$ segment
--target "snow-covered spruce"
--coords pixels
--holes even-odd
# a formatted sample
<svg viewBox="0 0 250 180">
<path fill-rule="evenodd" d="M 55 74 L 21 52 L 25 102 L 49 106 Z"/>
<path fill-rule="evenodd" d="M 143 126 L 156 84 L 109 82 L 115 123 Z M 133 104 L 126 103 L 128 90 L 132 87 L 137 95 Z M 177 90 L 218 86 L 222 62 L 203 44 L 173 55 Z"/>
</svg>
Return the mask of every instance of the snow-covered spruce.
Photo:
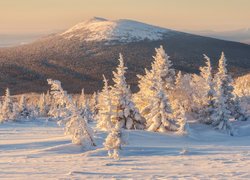
<svg viewBox="0 0 250 180">
<path fill-rule="evenodd" d="M 48 90 L 45 95 L 45 101 L 48 106 L 48 110 L 51 105 L 52 103 L 52 97 L 49 91 L 50 90 Z"/>
<path fill-rule="evenodd" d="M 86 99 L 85 102 L 84 106 L 80 111 L 81 116 L 84 118 L 87 123 L 95 121 L 94 120 L 94 115 L 90 108 L 89 101 L 90 100 Z"/>
<path fill-rule="evenodd" d="M 48 105 L 46 101 L 46 97 L 44 93 L 42 93 L 39 98 L 38 106 L 39 112 L 39 116 L 42 117 L 47 117 L 49 109 Z"/>
<path fill-rule="evenodd" d="M 169 102 L 169 100 L 165 92 L 163 85 L 162 79 L 158 76 L 158 78 L 155 74 L 154 82 L 153 95 L 150 103 L 146 109 L 150 109 L 149 113 L 145 116 L 147 123 L 147 129 L 150 131 L 166 132 L 169 131 L 176 131 L 177 127 L 174 120 L 173 119 L 173 115 L 172 108 Z"/>
<path fill-rule="evenodd" d="M 134 102 L 132 100 L 132 95 L 129 87 L 126 82 L 125 76 L 124 75 L 126 71 L 127 67 L 124 66 L 124 62 L 123 57 L 120 53 L 119 58 L 119 64 L 117 68 L 117 72 L 113 72 L 114 78 L 113 77 L 114 85 L 111 89 L 112 99 L 112 104 L 115 109 L 114 112 L 115 110 L 116 117 L 114 117 L 115 121 L 119 122 L 121 127 L 127 129 L 144 129 L 145 125 L 145 119 L 140 115 L 139 111 L 135 106 Z"/>
<path fill-rule="evenodd" d="M 138 83 L 139 89 L 140 89 L 138 93 L 134 95 L 134 99 L 136 103 L 137 106 L 142 114 L 142 116 L 146 116 L 146 115 L 151 112 L 147 109 L 146 109 L 151 102 L 152 97 L 154 93 L 154 80 L 155 76 L 160 77 L 162 81 L 163 90 L 164 92 L 168 92 L 169 90 L 173 89 L 175 80 L 175 72 L 173 68 L 172 67 L 172 63 L 169 58 L 162 46 L 159 47 L 161 48 L 155 48 L 156 54 L 157 55 L 153 56 L 154 60 L 152 64 L 152 68 L 150 71 L 146 69 L 145 70 L 145 75 L 137 75 L 139 79 L 139 85 Z"/>
<path fill-rule="evenodd" d="M 51 99 L 51 103 L 50 108 L 48 114 L 51 117 L 53 117 L 61 121 L 57 122 L 61 125 L 61 124 L 65 124 L 67 121 L 64 122 L 64 120 L 68 120 L 64 117 L 68 117 L 72 115 L 72 113 L 67 106 L 66 101 L 60 98 L 63 97 L 64 97 L 64 92 L 60 85 L 61 90 L 63 91 L 56 90 L 56 87 L 52 89 L 52 87 L 50 93 Z M 72 103 L 75 105 L 73 101 L 72 99 Z M 65 92 L 67 96 L 68 96 L 66 92 Z M 72 98 L 70 97 L 69 97 L 70 99 Z M 50 82 L 51 83 L 53 80 Z M 59 80 L 58 83 L 60 82 Z"/>
<path fill-rule="evenodd" d="M 90 107 L 93 114 L 94 119 L 96 119 L 96 117 L 98 113 L 98 109 L 97 105 L 99 100 L 99 92 L 94 92 L 92 96 L 91 95 L 90 103 Z"/>
<path fill-rule="evenodd" d="M 119 153 L 120 149 L 121 151 L 121 146 L 123 143 L 122 130 L 119 123 L 118 123 L 108 131 L 110 132 L 105 140 L 104 145 L 105 149 L 109 150 L 108 151 L 108 154 L 110 158 L 118 159 L 120 158 Z"/>
<path fill-rule="evenodd" d="M 0 116 L 0 123 L 5 121 L 14 120 L 15 120 L 16 112 L 16 110 L 12 100 L 10 96 L 10 92 L 8 88 L 7 88 L 5 92 L 5 96 L 3 98 L 3 102 L 1 107 Z"/>
<path fill-rule="evenodd" d="M 206 66 L 202 67 L 200 67 L 200 76 L 194 75 L 192 81 L 194 83 L 193 86 L 197 89 L 195 94 L 194 96 L 194 100 L 197 104 L 198 112 L 198 120 L 203 123 L 207 124 L 211 124 L 212 123 L 211 114 L 213 113 L 214 109 L 214 98 L 215 94 L 214 85 L 214 81 L 212 73 L 212 69 L 210 61 L 210 59 L 208 56 L 204 55 Z"/>
<path fill-rule="evenodd" d="M 245 114 L 246 118 L 240 120 L 245 120 L 250 119 L 250 74 L 249 74 L 237 78 L 234 83 L 234 93 L 237 98 L 238 101 L 241 108 L 242 113 Z"/>
<path fill-rule="evenodd" d="M 194 89 L 192 86 L 192 76 L 189 74 L 183 74 L 181 73 L 183 72 L 179 71 L 176 76 L 174 89 L 170 91 L 169 90 L 168 95 L 169 99 L 172 105 L 177 99 L 182 106 L 183 106 L 185 111 L 192 111 L 192 110 L 195 106 L 195 104 L 193 100 Z"/>
<path fill-rule="evenodd" d="M 91 112 L 90 102 L 89 104 L 89 99 L 85 97 L 84 89 L 82 89 L 81 94 L 78 100 L 75 100 L 77 101 L 73 103 L 78 107 L 78 108 L 82 117 L 86 120 L 87 123 L 90 122 L 94 121 L 94 115 L 92 111 Z"/>
<path fill-rule="evenodd" d="M 78 100 L 77 105 L 79 109 L 83 109 L 85 105 L 87 98 L 85 96 L 84 87 L 81 92 L 81 94 Z"/>
<path fill-rule="evenodd" d="M 63 90 L 61 86 L 61 82 L 57 80 L 54 80 L 48 79 L 48 84 L 51 85 L 51 94 L 52 94 L 56 104 L 61 105 L 63 104 L 68 111 L 67 115 L 63 117 L 63 121 L 66 122 L 65 127 L 65 134 L 71 135 L 72 141 L 72 143 L 84 146 L 86 147 L 91 146 L 95 146 L 94 140 L 93 137 L 93 132 L 86 122 L 86 120 L 84 120 L 80 114 L 79 110 L 73 102 L 72 98 L 68 95 L 66 91 Z"/>
<path fill-rule="evenodd" d="M 108 131 L 113 127 L 112 118 L 115 114 L 113 110 L 114 108 L 113 108 L 111 100 L 110 87 L 109 87 L 107 79 L 103 75 L 104 86 L 100 94 L 99 95 L 99 100 L 97 106 L 98 110 L 97 121 L 97 128 L 104 131 Z"/>
<path fill-rule="evenodd" d="M 18 111 L 16 116 L 17 116 L 18 119 L 25 119 L 30 118 L 32 113 L 29 109 L 27 105 L 26 96 L 24 95 L 22 95 L 19 101 L 18 107 Z"/>
<path fill-rule="evenodd" d="M 212 125 L 221 130 L 225 130 L 226 131 L 231 135 L 233 135 L 233 129 L 231 124 L 229 120 L 233 118 L 231 109 L 232 110 L 230 106 L 232 106 L 234 96 L 233 95 L 233 86 L 231 85 L 232 81 L 231 77 L 228 75 L 226 67 L 226 59 L 224 54 L 222 51 L 221 57 L 219 60 L 219 65 L 217 74 L 215 76 L 215 98 L 214 96 L 215 104 L 215 108 L 211 117 L 213 121 Z"/>
<path fill-rule="evenodd" d="M 175 120 L 177 125 L 178 125 L 177 134 L 182 135 L 187 135 L 189 131 L 189 126 L 187 122 L 186 112 L 182 104 L 182 103 L 177 100 L 175 100 L 172 104 L 173 109 L 174 111 L 173 116 Z"/>
</svg>

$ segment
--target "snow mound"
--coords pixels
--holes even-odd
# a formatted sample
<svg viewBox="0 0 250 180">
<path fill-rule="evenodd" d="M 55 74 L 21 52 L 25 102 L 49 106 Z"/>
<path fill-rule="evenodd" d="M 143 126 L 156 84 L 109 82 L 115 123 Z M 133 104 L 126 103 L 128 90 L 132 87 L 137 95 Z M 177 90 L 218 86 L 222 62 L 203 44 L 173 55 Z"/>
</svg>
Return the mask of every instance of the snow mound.
<svg viewBox="0 0 250 180">
<path fill-rule="evenodd" d="M 63 38 L 68 39 L 76 38 L 85 41 L 112 41 L 127 42 L 131 42 L 145 40 L 158 40 L 162 39 L 163 35 L 167 33 L 171 30 L 154 26 L 139 22 L 130 20 L 123 19 L 119 20 L 113 20 L 115 21 L 105 19 L 103 18 L 95 17 L 91 19 L 78 24 L 66 31 L 60 34 Z"/>
</svg>

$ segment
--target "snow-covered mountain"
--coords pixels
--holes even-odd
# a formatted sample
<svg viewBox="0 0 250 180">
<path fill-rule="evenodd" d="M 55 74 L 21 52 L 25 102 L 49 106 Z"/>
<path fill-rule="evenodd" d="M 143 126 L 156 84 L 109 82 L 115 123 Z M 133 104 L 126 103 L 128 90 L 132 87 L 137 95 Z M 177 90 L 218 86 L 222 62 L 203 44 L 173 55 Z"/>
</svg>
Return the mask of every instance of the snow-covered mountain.
<svg viewBox="0 0 250 180">
<path fill-rule="evenodd" d="M 76 38 L 85 41 L 114 41 L 125 42 L 125 43 L 144 40 L 158 40 L 162 39 L 164 35 L 171 30 L 135 21 L 123 19 L 119 20 L 109 20 L 102 18 L 95 17 L 91 19 L 78 24 L 66 31 L 60 34 L 63 37 L 67 39 L 72 39 Z"/>
<path fill-rule="evenodd" d="M 149 68 L 151 64 L 155 48 L 163 45 L 171 59 L 175 68 L 184 72 L 195 73 L 199 73 L 199 67 L 204 65 L 203 53 L 207 54 L 211 59 L 213 68 L 217 68 L 218 59 L 222 50 L 224 51 L 228 60 L 228 69 L 236 76 L 248 73 L 250 72 L 250 45 L 235 42 L 231 42 L 167 29 L 131 20 L 108 20 L 101 18 L 93 18 L 76 25 L 68 30 L 42 38 L 32 43 L 16 47 L 0 48 L 0 92 L 4 92 L 5 87 L 9 87 L 12 93 L 24 93 L 28 91 L 36 92 L 47 91 L 47 78 L 57 79 L 61 81 L 68 92 L 78 92 L 84 87 L 86 93 L 91 93 L 102 88 L 102 75 L 104 74 L 110 81 L 112 77 L 112 71 L 117 67 L 117 60 L 119 53 L 123 54 L 126 65 L 128 69 L 126 77 L 134 92 L 137 87 L 137 74 L 144 74 L 144 68 Z"/>
</svg>

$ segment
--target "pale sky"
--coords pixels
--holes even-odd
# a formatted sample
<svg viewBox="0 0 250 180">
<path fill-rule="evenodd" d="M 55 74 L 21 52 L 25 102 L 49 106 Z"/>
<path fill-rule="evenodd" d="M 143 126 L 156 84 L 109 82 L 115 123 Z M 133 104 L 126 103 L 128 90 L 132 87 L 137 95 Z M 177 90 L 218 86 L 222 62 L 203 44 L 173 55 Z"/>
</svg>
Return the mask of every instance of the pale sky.
<svg viewBox="0 0 250 180">
<path fill-rule="evenodd" d="M 36 33 L 57 32 L 55 31 L 66 29 L 78 23 L 88 19 L 94 16 L 107 18 L 108 19 L 132 19 L 168 28 L 180 30 L 214 30 L 218 31 L 231 30 L 250 27 L 250 0 L 0 0 L 0 33 L 30 33 L 32 32 Z"/>
</svg>

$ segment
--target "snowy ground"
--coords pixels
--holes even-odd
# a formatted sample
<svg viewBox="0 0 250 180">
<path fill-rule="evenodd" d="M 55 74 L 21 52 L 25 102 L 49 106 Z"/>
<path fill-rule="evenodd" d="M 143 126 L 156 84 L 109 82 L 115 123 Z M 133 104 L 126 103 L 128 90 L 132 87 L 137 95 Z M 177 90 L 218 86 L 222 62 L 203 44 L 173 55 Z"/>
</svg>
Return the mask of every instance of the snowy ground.
<svg viewBox="0 0 250 180">
<path fill-rule="evenodd" d="M 106 135 L 103 133 L 96 133 L 96 139 L 98 146 L 94 149 L 87 151 L 78 146 L 71 144 L 69 137 L 64 137 L 62 128 L 57 126 L 54 122 L 47 122 L 44 120 L 34 120 L 29 122 L 22 122 L 0 124 L 0 179 L 87 179 L 120 179 L 124 178 L 129 179 L 245 179 L 250 179 L 250 122 L 239 122 L 238 126 L 243 127 L 238 130 L 238 135 L 234 137 L 219 133 L 202 125 L 191 124 L 190 127 L 192 131 L 188 137 L 180 137 L 172 135 L 163 134 L 141 131 L 128 131 L 129 143 L 121 152 L 121 160 L 114 160 L 110 159 L 106 156 L 107 152 L 102 147 L 102 143 Z M 183 148 L 186 149 L 184 153 Z"/>
</svg>

